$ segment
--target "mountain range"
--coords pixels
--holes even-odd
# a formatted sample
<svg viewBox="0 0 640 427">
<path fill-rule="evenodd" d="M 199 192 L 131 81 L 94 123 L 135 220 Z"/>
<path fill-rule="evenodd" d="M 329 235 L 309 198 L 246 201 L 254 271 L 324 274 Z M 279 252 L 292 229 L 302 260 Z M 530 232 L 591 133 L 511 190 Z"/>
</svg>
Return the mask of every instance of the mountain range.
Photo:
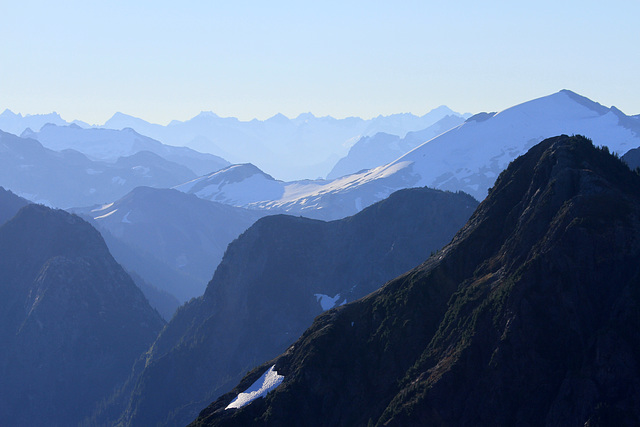
<svg viewBox="0 0 640 427">
<path fill-rule="evenodd" d="M 478 202 L 466 194 L 456 194 L 423 188 L 401 191 L 349 218 L 328 222 L 284 215 L 271 216 L 260 219 L 229 246 L 203 296 L 189 302 L 180 308 L 149 351 L 142 370 L 113 402 L 121 402 L 96 418 L 104 424 L 132 425 L 177 425 L 189 423 L 205 405 L 231 387 L 247 369 L 260 364 L 287 348 L 323 310 L 358 299 L 381 286 L 384 282 L 413 267 L 449 241 L 471 214 Z"/>
<path fill-rule="evenodd" d="M 324 312 L 286 352 L 249 373 L 232 392 L 224 395 L 202 412 L 192 426 L 274 425 L 637 425 L 640 420 L 640 315 L 640 177 L 606 149 L 598 149 L 582 136 L 561 136 L 545 140 L 514 161 L 501 173 L 488 195 L 451 243 L 417 267 L 361 300 Z"/>
<path fill-rule="evenodd" d="M 249 208 L 283 211 L 292 214 L 324 219 L 335 219 L 351 215 L 402 188 L 425 186 L 447 190 L 467 192 L 479 200 L 484 199 L 499 173 L 514 159 L 545 138 L 560 134 L 586 134 L 598 145 L 605 145 L 620 155 L 640 146 L 640 117 L 627 116 L 614 107 L 608 108 L 570 91 L 564 90 L 555 94 L 523 103 L 497 113 L 483 113 L 471 117 L 464 123 L 422 144 L 388 164 L 333 180 L 297 181 L 287 182 L 277 181 L 264 174 L 247 174 L 254 183 L 250 194 L 235 169 L 223 169 L 216 174 L 202 177 L 176 188 L 206 198 Z"/>
<path fill-rule="evenodd" d="M 45 125 L 49 123 L 61 126 L 69 124 L 57 113 L 26 115 L 19 114 L 14 113 L 8 109 L 5 109 L 0 115 L 0 128 L 2 131 L 16 135 L 19 135 L 27 129 L 31 129 L 38 130 Z"/>
<path fill-rule="evenodd" d="M 39 131 L 25 130 L 21 135 L 22 137 L 36 139 L 45 147 L 55 151 L 70 149 L 80 152 L 93 160 L 104 161 L 112 163 L 123 157 L 130 157 L 141 152 L 150 152 L 171 162 L 187 167 L 197 176 L 213 172 L 229 165 L 227 161 L 214 155 L 201 153 L 186 147 L 177 147 L 165 144 L 140 134 L 129 128 L 118 130 L 95 128 L 86 129 L 74 124 L 66 126 L 60 126 L 53 124 L 46 124 Z"/>
<path fill-rule="evenodd" d="M 29 200 L 51 206 L 65 208 L 111 202 L 123 196 L 138 186 L 170 187 L 195 178 L 195 174 L 186 167 L 167 160 L 149 151 L 141 151 L 127 157 L 120 157 L 115 162 L 93 161 L 80 152 L 70 149 L 54 151 L 44 147 L 36 139 L 24 138 L 0 131 L 0 182 L 2 186 Z"/>
<path fill-rule="evenodd" d="M 316 117 L 309 112 L 292 119 L 278 114 L 266 120 L 241 121 L 235 118 L 222 118 L 211 112 L 204 112 L 186 121 L 173 121 L 166 126 L 155 125 L 123 114 L 117 114 L 105 123 L 104 127 L 115 129 L 130 128 L 170 145 L 189 147 L 202 152 L 215 154 L 235 163 L 252 163 L 278 179 L 290 180 L 325 177 L 337 160 L 346 154 L 350 146 L 362 136 L 372 135 L 378 132 L 386 132 L 404 137 L 407 132 L 421 130 L 430 126 L 447 115 L 462 116 L 445 106 L 441 106 L 420 117 L 410 114 L 397 114 L 389 116 L 380 116 L 367 120 L 355 117 L 340 119 L 329 117 Z"/>
<path fill-rule="evenodd" d="M 460 120 L 459 116 L 448 114 L 450 110 L 443 108 L 436 110 L 429 120 L 445 117 L 445 125 L 433 125 L 414 132 L 401 132 L 396 136 L 380 134 L 347 143 L 344 150 L 353 145 L 353 152 L 335 165 L 331 177 L 362 167 L 361 160 L 385 162 L 406 150 L 412 150 L 386 164 L 335 179 L 280 181 L 250 163 L 235 164 L 218 171 L 210 170 L 202 176 L 173 181 L 173 185 L 155 183 L 147 176 L 144 181 L 110 173 L 111 180 L 149 186 L 170 186 L 201 197 L 235 206 L 277 213 L 283 212 L 326 220 L 342 218 L 353 214 L 399 189 L 418 186 L 427 186 L 455 191 L 462 190 L 482 201 L 498 175 L 513 159 L 544 138 L 562 133 L 589 135 L 597 145 L 606 145 L 620 155 L 640 145 L 638 134 L 640 117 L 626 115 L 614 107 L 608 108 L 570 91 L 564 90 L 554 94 L 520 104 L 497 113 L 481 113 L 467 119 L 464 123 L 426 141 L 422 141 Z M 217 129 L 216 137 L 232 141 L 232 134 L 241 140 L 239 129 L 250 129 L 257 141 L 247 139 L 233 145 L 239 152 L 248 148 L 241 162 L 274 154 L 280 162 L 289 163 L 305 169 L 310 177 L 312 169 L 288 156 L 295 151 L 282 142 L 285 134 L 294 139 L 323 133 L 319 129 L 332 129 L 334 125 L 346 132 L 355 129 L 350 123 L 364 123 L 360 118 L 341 121 L 304 115 L 292 120 L 280 115 L 266 121 L 241 122 L 235 119 L 221 118 L 212 113 L 201 115 L 187 122 L 174 122 L 164 127 L 118 114 L 108 126 L 117 127 L 129 124 L 145 131 L 175 135 L 167 138 L 176 143 Z M 145 147 L 160 143 L 142 136 L 132 130 L 82 129 L 78 126 L 62 126 L 49 125 L 34 133 L 41 139 L 74 146 L 83 145 L 74 141 L 92 136 L 98 141 L 107 136 L 115 138 L 122 149 L 131 150 L 136 141 L 147 141 Z M 84 194 L 85 203 L 73 203 L 77 206 L 112 202 L 132 189 L 128 187 L 111 198 L 92 196 L 99 190 L 95 186 L 71 191 L 78 196 Z M 22 189 L 31 178 L 24 177 L 17 186 L 4 184 L 8 188 L 32 200 L 48 202 L 60 206 L 36 188 Z M 408 116 L 379 117 L 378 123 L 427 123 Z M 12 160 L 13 176 L 31 167 L 30 163 Z M 324 156 L 302 148 L 306 142 L 299 147 L 309 159 L 320 160 Z M 73 181 L 90 181 L 96 178 L 78 179 L 87 170 L 101 170 L 89 167 L 74 176 Z M 149 166 L 142 164 L 131 166 L 138 175 L 143 174 Z M 336 145 L 324 142 L 318 150 L 334 150 Z M 278 142 L 273 142 L 265 135 L 278 135 Z M 361 131 L 365 133 L 380 128 L 373 126 Z M 261 148 L 249 148 L 256 144 L 268 144 Z"/>
<path fill-rule="evenodd" d="M 22 116 L 6 111 L 0 115 L 0 128 L 20 133 L 22 137 L 0 131 L 0 260 L 0 421 L 9 425 L 183 425 L 197 418 L 193 425 L 640 425 L 639 265 L 640 253 L 640 116 L 630 116 L 565 90 L 497 112 L 462 117 L 442 106 L 422 118 L 406 114 L 368 120 L 275 116 L 268 120 L 245 122 L 205 112 L 189 121 L 160 126 L 117 113 L 108 124 L 115 129 L 65 122 L 57 114 Z M 230 157 L 234 165 L 212 155 L 166 145 L 173 138 Z M 282 181 L 275 178 L 321 176 L 331 170 L 328 178 Z M 28 202 L 34 201 L 64 208 L 83 217 Z"/>
<path fill-rule="evenodd" d="M 0 116 L 0 129 L 18 135 L 27 130 L 38 133 L 44 131 L 43 126 L 49 123 L 62 127 L 73 123 L 77 128 L 96 128 L 120 130 L 133 129 L 138 133 L 175 147 L 189 147 L 200 152 L 214 154 L 236 163 L 252 162 L 279 179 L 293 180 L 325 176 L 335 164 L 360 137 L 373 135 L 378 132 L 384 132 L 404 137 L 407 132 L 421 130 L 430 126 L 447 115 L 453 115 L 467 118 L 470 114 L 462 115 L 454 112 L 445 106 L 441 106 L 420 117 L 408 113 L 364 119 L 353 117 L 338 119 L 330 117 L 317 117 L 308 112 L 290 120 L 280 113 L 267 120 L 242 121 L 232 117 L 222 118 L 211 112 L 203 112 L 187 121 L 173 121 L 166 126 L 155 124 L 118 112 L 102 126 L 90 126 L 77 120 L 69 124 L 57 114 L 21 116 L 6 109 Z M 195 172 L 199 175 L 215 171 L 211 169 Z M 95 136 L 108 134 L 103 132 L 90 134 Z"/>
</svg>

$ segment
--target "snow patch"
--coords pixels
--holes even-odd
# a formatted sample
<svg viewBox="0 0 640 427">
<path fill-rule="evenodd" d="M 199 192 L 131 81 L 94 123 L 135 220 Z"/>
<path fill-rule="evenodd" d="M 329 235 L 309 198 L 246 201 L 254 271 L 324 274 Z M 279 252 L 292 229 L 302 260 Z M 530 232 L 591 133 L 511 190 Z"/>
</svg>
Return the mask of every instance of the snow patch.
<svg viewBox="0 0 640 427">
<path fill-rule="evenodd" d="M 361 197 L 357 197 L 355 200 L 355 206 L 357 211 L 360 212 L 362 209 L 362 199 Z"/>
<path fill-rule="evenodd" d="M 112 206 L 113 206 L 114 203 L 113 202 L 108 204 L 103 205 L 99 208 L 91 210 L 91 212 L 96 212 L 108 209 Z"/>
<path fill-rule="evenodd" d="M 338 294 L 334 297 L 331 297 L 327 295 L 321 294 L 314 294 L 317 300 L 321 305 L 323 310 L 325 311 L 330 309 L 336 306 L 337 302 L 340 298 L 340 294 Z"/>
<path fill-rule="evenodd" d="M 263 375 L 246 390 L 238 395 L 225 409 L 226 410 L 234 408 L 240 408 L 250 403 L 257 398 L 263 397 L 276 388 L 282 383 L 284 376 L 280 375 L 274 370 L 275 366 L 274 364 L 270 369 L 266 371 Z"/>
<path fill-rule="evenodd" d="M 103 219 L 110 216 L 111 215 L 116 212 L 117 212 L 118 209 L 116 209 L 106 214 L 96 217 L 94 217 L 94 220 Z"/>
<path fill-rule="evenodd" d="M 388 191 L 383 191 L 375 193 L 374 197 L 380 200 L 386 199 L 390 194 L 390 192 Z"/>
<path fill-rule="evenodd" d="M 227 177 L 223 176 L 221 171 L 214 174 L 209 176 L 201 177 L 183 184 L 173 187 L 178 190 L 187 193 L 195 194 L 199 198 L 216 201 L 236 206 L 242 206 L 253 203 L 280 199 L 284 192 L 284 183 L 270 179 L 261 174 L 256 174 L 237 180 L 234 176 Z"/>
<path fill-rule="evenodd" d="M 150 177 L 149 172 L 150 172 L 150 168 L 149 167 L 141 166 L 134 166 L 132 169 L 137 173 L 138 173 L 144 176 L 145 177 Z"/>
<path fill-rule="evenodd" d="M 130 224 L 132 223 L 128 218 L 128 217 L 131 212 L 132 211 L 128 211 L 124 216 L 121 221 L 122 223 L 126 223 Z"/>
</svg>

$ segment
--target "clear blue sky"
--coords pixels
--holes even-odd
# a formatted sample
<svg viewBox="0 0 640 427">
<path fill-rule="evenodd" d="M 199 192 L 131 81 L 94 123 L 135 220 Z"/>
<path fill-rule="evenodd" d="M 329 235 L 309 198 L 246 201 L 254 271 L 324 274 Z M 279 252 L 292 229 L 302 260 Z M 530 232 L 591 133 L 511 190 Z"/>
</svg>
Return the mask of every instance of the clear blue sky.
<svg viewBox="0 0 640 427">
<path fill-rule="evenodd" d="M 400 112 L 422 114 L 444 103 L 460 113 L 497 110 L 567 88 L 608 106 L 615 105 L 628 114 L 640 114 L 640 1 L 470 1 L 440 2 L 418 1 L 187 1 L 63 1 L 2 0 L 0 19 L 0 109 L 32 114 L 57 111 L 67 120 L 77 119 L 101 124 L 118 110 L 157 123 L 187 119 L 204 110 L 243 119 L 266 118 L 280 112 L 290 117 L 310 111 L 317 115 L 370 117 Z"/>
</svg>

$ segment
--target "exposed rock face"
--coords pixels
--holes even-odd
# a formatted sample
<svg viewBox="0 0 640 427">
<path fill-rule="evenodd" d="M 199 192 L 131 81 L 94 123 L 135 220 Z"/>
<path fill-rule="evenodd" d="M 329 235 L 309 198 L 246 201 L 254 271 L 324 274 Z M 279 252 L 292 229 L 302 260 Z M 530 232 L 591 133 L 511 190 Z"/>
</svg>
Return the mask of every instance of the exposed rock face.
<svg viewBox="0 0 640 427">
<path fill-rule="evenodd" d="M 230 245 L 204 295 L 182 307 L 155 343 L 140 377 L 137 381 L 121 422 L 128 425 L 185 424 L 193 420 L 199 411 L 219 395 L 228 390 L 250 369 L 281 353 L 302 333 L 323 310 L 322 303 L 341 304 L 364 296 L 394 277 L 414 267 L 448 242 L 469 217 L 478 203 L 464 193 L 456 194 L 423 188 L 402 191 L 352 217 L 337 221 L 327 222 L 283 215 L 262 218 Z"/>
<path fill-rule="evenodd" d="M 36 205 L 29 205 L 20 210 L 16 216 L 0 228 L 0 341 L 3 345 L 0 349 L 0 418 L 5 425 L 38 425 L 65 426 L 77 424 L 128 377 L 134 362 L 151 345 L 164 323 L 125 272 L 112 258 L 98 232 L 77 216 Z"/>
<path fill-rule="evenodd" d="M 511 163 L 469 221 L 449 245 L 418 268 L 394 280 L 366 298 L 325 313 L 283 355 L 251 372 L 235 389 L 204 410 L 193 425 L 507 425 L 637 425 L 640 421 L 640 187 L 640 177 L 604 150 L 596 149 L 586 138 L 561 136 L 545 140 Z M 275 391 L 238 410 L 223 410 L 231 400 L 273 364 L 284 380 Z"/>
</svg>

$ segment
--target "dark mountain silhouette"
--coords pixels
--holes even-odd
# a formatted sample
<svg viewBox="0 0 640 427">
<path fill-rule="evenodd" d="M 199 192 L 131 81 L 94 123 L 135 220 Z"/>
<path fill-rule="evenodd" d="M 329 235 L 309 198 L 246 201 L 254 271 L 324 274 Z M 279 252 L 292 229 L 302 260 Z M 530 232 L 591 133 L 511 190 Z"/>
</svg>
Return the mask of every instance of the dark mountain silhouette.
<svg viewBox="0 0 640 427">
<path fill-rule="evenodd" d="M 475 209 L 477 201 L 463 193 L 457 194 L 422 188 L 401 191 L 349 218 L 331 222 L 281 215 L 262 218 L 230 244 L 203 297 L 191 301 L 181 307 L 153 346 L 141 374 L 130 387 L 132 391 L 120 422 L 125 425 L 180 425 L 192 421 L 201 409 L 236 383 L 247 370 L 279 354 L 299 336 L 325 308 L 361 297 L 376 289 L 386 281 L 412 268 L 450 240 Z M 116 410 L 102 415 L 105 424 L 113 423 Z"/>
<path fill-rule="evenodd" d="M 605 149 L 597 149 L 586 138 L 562 136 L 545 140 L 511 163 L 468 222 L 451 243 L 420 266 L 359 301 L 324 313 L 283 355 L 251 372 L 236 388 L 204 410 L 193 425 L 466 425 L 639 425 L 640 414 L 640 177 Z M 242 408 L 225 410 L 230 401 L 273 365 L 284 381 L 272 392 Z"/>
<path fill-rule="evenodd" d="M 57 426 L 76 425 L 129 376 L 132 365 L 154 340 L 164 323 L 157 312 L 153 310 L 131 279 L 113 259 L 98 232 L 77 216 L 38 205 L 27 205 L 0 228 L 0 355 L 0 420 L 3 425 L 20 426 L 40 425 Z"/>
</svg>

